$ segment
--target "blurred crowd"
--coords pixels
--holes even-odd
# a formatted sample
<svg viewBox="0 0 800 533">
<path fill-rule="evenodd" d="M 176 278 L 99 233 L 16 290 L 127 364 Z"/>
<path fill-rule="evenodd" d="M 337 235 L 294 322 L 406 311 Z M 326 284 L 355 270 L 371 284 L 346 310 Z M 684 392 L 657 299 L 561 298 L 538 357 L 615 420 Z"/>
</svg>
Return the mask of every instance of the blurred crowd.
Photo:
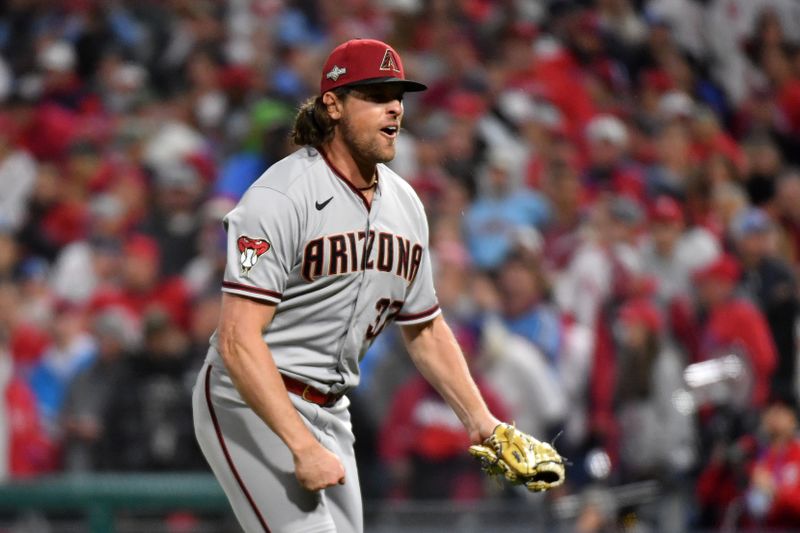
<svg viewBox="0 0 800 533">
<path fill-rule="evenodd" d="M 495 414 L 556 445 L 570 460 L 567 486 L 547 498 L 577 497 L 580 503 L 572 531 L 685 531 L 691 528 L 792 527 L 800 525 L 800 441 L 798 437 L 798 275 L 800 267 L 800 3 L 790 0 L 121 0 L 9 0 L 0 4 L 0 388 L 0 480 L 60 472 L 206 469 L 192 434 L 190 391 L 217 319 L 226 242 L 220 220 L 264 169 L 293 150 L 287 138 L 298 103 L 317 92 L 322 62 L 332 47 L 352 37 L 382 38 L 400 51 L 409 77 L 428 83 L 429 91 L 405 99 L 404 129 L 392 167 L 412 184 L 427 207 L 438 299 Z M 351 396 L 365 499 L 532 499 L 518 491 L 487 484 L 465 452 L 469 440 L 452 412 L 413 370 L 396 331 L 386 331 L 362 360 L 362 384 Z M 658 502 L 619 503 L 610 488 L 656 480 Z"/>
</svg>

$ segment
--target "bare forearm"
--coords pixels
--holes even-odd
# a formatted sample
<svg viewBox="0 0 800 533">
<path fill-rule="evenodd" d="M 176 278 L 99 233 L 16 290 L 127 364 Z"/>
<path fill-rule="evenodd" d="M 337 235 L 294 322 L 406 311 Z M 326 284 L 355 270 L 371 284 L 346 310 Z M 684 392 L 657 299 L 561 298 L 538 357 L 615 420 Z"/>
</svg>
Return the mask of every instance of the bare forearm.
<svg viewBox="0 0 800 533">
<path fill-rule="evenodd" d="M 226 335 L 227 341 L 220 346 L 224 361 L 233 382 L 242 397 L 259 417 L 284 441 L 295 455 L 306 447 L 314 445 L 317 441 L 302 421 L 290 399 L 282 379 L 274 362 L 268 347 L 261 338 L 242 335 Z"/>
<path fill-rule="evenodd" d="M 433 385 L 456 414 L 470 433 L 477 432 L 482 436 L 496 425 L 497 421 L 489 411 L 470 373 L 466 362 L 459 346 L 449 327 L 440 316 L 422 328 L 413 332 L 405 331 L 407 344 L 413 361 L 426 380 Z"/>
<path fill-rule="evenodd" d="M 285 443 L 293 455 L 294 474 L 303 489 L 314 491 L 345 482 L 345 471 L 340 459 L 320 443 L 306 426 L 292 403 L 268 346 L 264 342 L 262 334 L 269 326 L 277 308 L 251 299 L 224 293 L 217 332 L 220 352 L 233 382 L 245 402 Z"/>
</svg>

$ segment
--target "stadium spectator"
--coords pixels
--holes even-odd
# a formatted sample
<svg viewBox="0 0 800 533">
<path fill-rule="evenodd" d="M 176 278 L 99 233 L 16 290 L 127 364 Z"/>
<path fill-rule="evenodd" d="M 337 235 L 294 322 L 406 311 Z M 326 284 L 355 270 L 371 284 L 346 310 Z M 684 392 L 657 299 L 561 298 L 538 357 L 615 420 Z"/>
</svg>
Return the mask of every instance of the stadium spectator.
<svg viewBox="0 0 800 533">
<path fill-rule="evenodd" d="M 61 249 L 54 262 L 53 271 L 50 276 L 51 284 L 56 295 L 61 298 L 78 303 L 86 303 L 98 291 L 106 290 L 117 283 L 118 270 L 120 266 L 121 241 L 124 235 L 126 218 L 126 211 L 123 200 L 119 197 L 110 193 L 102 193 L 93 197 L 89 204 L 89 234 L 83 239 L 71 243 Z"/>
<path fill-rule="evenodd" d="M 49 267 L 48 263 L 43 259 L 35 257 L 30 257 L 19 265 L 18 274 L 18 281 L 20 292 L 21 304 L 18 312 L 22 320 L 31 324 L 46 324 L 52 320 L 57 298 L 48 283 Z"/>
<path fill-rule="evenodd" d="M 560 381 L 559 371 L 562 360 L 562 324 L 545 299 L 542 274 L 535 265 L 537 249 L 541 246 L 541 239 L 526 243 L 518 237 L 514 250 L 504 262 L 495 279 L 480 277 L 474 280 L 471 289 L 475 306 L 480 315 L 473 321 L 479 324 L 479 357 L 476 365 L 490 386 L 504 389 L 503 401 L 511 418 L 541 435 L 549 435 L 567 416 L 567 395 Z"/>
<path fill-rule="evenodd" d="M 692 272 L 715 259 L 720 253 L 719 244 L 713 235 L 702 227 L 686 227 L 683 209 L 677 201 L 667 195 L 654 199 L 649 217 L 649 230 L 642 244 L 642 253 L 643 273 L 654 277 L 657 282 L 657 294 L 661 305 L 667 307 L 673 303 L 676 298 L 687 298 L 691 293 L 691 276 Z"/>
<path fill-rule="evenodd" d="M 238 200 L 253 181 L 267 168 L 277 161 L 290 153 L 287 149 L 288 129 L 294 114 L 293 110 L 285 103 L 278 100 L 265 99 L 250 106 L 252 110 L 250 115 L 241 119 L 249 125 L 248 132 L 234 152 L 221 166 L 219 175 L 214 184 L 214 194 Z"/>
<path fill-rule="evenodd" d="M 520 427 L 529 427 L 543 438 L 557 435 L 562 424 L 568 414 L 568 401 L 567 392 L 560 381 L 557 369 L 544 353 L 527 339 L 509 331 L 498 316 L 489 315 L 485 318 L 481 329 L 480 348 L 480 357 L 476 365 L 485 379 L 486 383 L 495 390 L 503 389 L 507 391 L 503 398 L 503 403 L 508 414 Z"/>
<path fill-rule="evenodd" d="M 37 169 L 37 162 L 27 152 L 16 145 L 15 141 L 14 122 L 8 117 L 0 117 L 0 192 L 0 211 L 3 215 L 3 224 L 7 225 L 14 230 L 18 229 L 24 220 L 26 205 L 35 185 Z"/>
<path fill-rule="evenodd" d="M 655 161 L 645 169 L 645 179 L 648 197 L 653 198 L 664 195 L 679 199 L 685 198 L 687 185 L 694 167 L 690 157 L 690 137 L 685 125 L 674 122 L 661 126 L 655 137 Z"/>
<path fill-rule="evenodd" d="M 793 270 L 797 273 L 797 265 L 800 258 L 800 204 L 795 202 L 800 199 L 800 173 L 793 171 L 789 171 L 782 174 L 777 185 L 776 211 L 775 217 L 779 225 L 779 246 L 781 254 L 789 261 Z"/>
<path fill-rule="evenodd" d="M 549 303 L 547 296 L 548 290 L 538 255 L 542 246 L 541 236 L 534 231 L 518 236 L 517 241 L 530 237 L 532 249 L 526 249 L 524 244 L 518 244 L 500 266 L 496 279 L 500 303 L 500 315 L 507 329 L 511 332 L 527 340 L 542 352 L 551 366 L 556 366 L 561 347 L 562 339 L 561 323 L 557 312 Z"/>
<path fill-rule="evenodd" d="M 473 460 L 462 453 L 469 444 L 469 437 L 463 430 L 453 412 L 447 406 L 436 391 L 420 376 L 414 375 L 396 391 L 386 419 L 378 437 L 380 456 L 386 463 L 393 488 L 389 492 L 390 498 L 474 500 L 482 496 L 484 480 L 479 472 L 475 470 Z M 506 413 L 504 407 L 495 393 L 478 378 L 477 384 L 487 403 L 494 412 Z"/>
<path fill-rule="evenodd" d="M 608 115 L 599 115 L 587 125 L 586 136 L 588 143 L 589 158 L 588 167 L 583 177 L 583 184 L 590 201 L 602 195 L 623 196 L 641 203 L 645 202 L 645 184 L 641 169 L 626 159 L 629 146 L 629 135 L 626 125 L 616 117 Z"/>
<path fill-rule="evenodd" d="M 645 299 L 633 299 L 621 307 L 618 313 L 619 333 L 616 365 L 617 369 L 614 402 L 615 417 L 619 424 L 619 458 L 623 478 L 630 480 L 651 479 L 673 479 L 687 474 L 694 463 L 694 433 L 691 419 L 677 409 L 674 403 L 675 394 L 683 385 L 682 370 L 685 364 L 683 355 L 665 343 L 663 318 L 656 307 Z"/>
<path fill-rule="evenodd" d="M 774 224 L 765 212 L 756 208 L 742 213 L 734 222 L 732 230 L 737 252 L 742 265 L 742 276 L 741 285 L 762 312 L 768 324 L 777 353 L 777 362 L 771 388 L 774 393 L 785 395 L 793 394 L 797 379 L 796 368 L 797 347 L 795 326 L 798 315 L 798 296 L 795 276 L 790 266 L 778 257 L 777 242 Z"/>
<path fill-rule="evenodd" d="M 4 329 L 0 329 L 0 481 L 5 482 L 50 473 L 57 468 L 57 449 L 52 438 L 45 431 L 42 425 L 36 398 L 27 383 L 21 376 L 17 365 L 11 356 L 7 333 Z"/>
<path fill-rule="evenodd" d="M 197 252 L 196 245 L 200 224 L 200 209 L 203 191 L 202 177 L 196 168 L 188 162 L 164 164 L 156 168 L 154 205 L 141 225 L 140 230 L 154 239 L 159 251 L 159 276 L 172 276 L 180 274 Z"/>
<path fill-rule="evenodd" d="M 15 269 L 20 259 L 19 245 L 14 236 L 13 228 L 7 223 L 0 223 L 0 278 L 7 280 L 11 280 L 15 273 Z"/>
<path fill-rule="evenodd" d="M 575 147 L 563 139 L 555 144 L 543 171 L 541 188 L 551 205 L 552 218 L 542 230 L 544 241 L 543 259 L 548 269 L 557 272 L 562 271 L 572 259 L 573 254 L 580 241 L 580 229 L 585 217 L 588 206 L 581 187 Z"/>
<path fill-rule="evenodd" d="M 108 442 L 104 439 L 106 415 L 113 396 L 125 386 L 123 379 L 126 359 L 136 347 L 138 331 L 124 309 L 118 308 L 103 311 L 94 317 L 91 330 L 97 345 L 97 355 L 94 361 L 78 373 L 68 387 L 61 416 L 62 436 L 62 467 L 69 472 L 85 472 L 107 469 L 114 463 L 110 460 L 118 450 L 111 448 L 102 449 L 101 444 Z"/>
<path fill-rule="evenodd" d="M 129 310 L 133 316 L 140 320 L 151 310 L 158 309 L 168 313 L 173 321 L 184 329 L 188 327 L 189 311 L 188 299 L 189 295 L 185 281 L 180 276 L 161 277 L 160 264 L 160 249 L 154 239 L 141 234 L 135 234 L 130 236 L 122 249 L 121 279 L 119 284 L 102 287 L 94 293 L 89 305 L 92 309 L 97 310 L 112 306 L 119 305 Z"/>
<path fill-rule="evenodd" d="M 480 193 L 478 198 L 471 206 L 465 215 L 464 224 L 466 242 L 473 260 L 478 268 L 489 270 L 496 269 L 513 246 L 513 236 L 518 229 L 529 227 L 541 227 L 547 222 L 550 212 L 550 208 L 545 198 L 538 193 L 520 186 L 521 174 L 521 161 L 512 154 L 507 152 L 496 151 L 489 155 L 487 164 L 481 175 L 479 183 Z"/>
<path fill-rule="evenodd" d="M 761 418 L 762 429 L 767 440 L 753 466 L 746 498 L 748 512 L 753 520 L 763 526 L 779 529 L 794 528 L 800 521 L 800 477 L 797 473 L 800 469 L 800 440 L 797 435 L 798 425 L 797 411 L 793 401 L 771 401 Z"/>
<path fill-rule="evenodd" d="M 22 314 L 18 304 L 20 297 L 20 289 L 13 283 L 6 281 L 0 283 L 0 326 L 6 332 L 11 356 L 22 373 L 26 375 L 39 360 L 43 352 L 50 345 L 50 336 L 47 328 L 49 323 L 39 325 L 26 321 Z"/>
<path fill-rule="evenodd" d="M 697 477 L 695 498 L 698 506 L 698 516 L 695 522 L 697 527 L 718 529 L 725 527 L 735 527 L 742 518 L 741 503 L 755 456 L 757 444 L 752 435 L 747 434 L 736 438 L 729 435 L 721 436 L 711 446 L 709 455 Z"/>
<path fill-rule="evenodd" d="M 749 301 L 735 294 L 735 288 L 741 274 L 740 264 L 732 257 L 725 254 L 709 265 L 695 272 L 693 279 L 697 287 L 699 300 L 707 316 L 701 327 L 700 358 L 705 360 L 721 356 L 727 353 L 738 353 L 748 360 L 753 379 L 751 402 L 752 407 L 758 409 L 764 406 L 769 394 L 771 380 L 777 361 L 777 354 L 768 325 L 763 314 Z"/>
<path fill-rule="evenodd" d="M 200 225 L 195 244 L 196 253 L 187 265 L 182 273 L 182 277 L 185 281 L 189 292 L 193 296 L 203 294 L 216 288 L 217 283 L 224 271 L 226 256 L 226 241 L 222 221 L 224 217 L 235 205 L 233 201 L 225 197 L 216 197 L 207 201 L 202 208 Z"/>
<path fill-rule="evenodd" d="M 758 138 L 750 140 L 745 146 L 748 152 L 749 172 L 746 176 L 744 183 L 750 202 L 754 206 L 769 209 L 774 201 L 776 190 L 776 185 L 782 164 L 781 155 L 776 145 L 767 138 Z"/>
<path fill-rule="evenodd" d="M 220 306 L 220 301 L 216 296 L 216 291 L 208 290 L 206 292 L 198 294 L 192 298 L 192 307 L 190 319 L 190 327 L 188 332 L 189 350 L 189 365 L 195 365 L 199 371 L 201 365 L 207 350 L 205 347 L 209 339 L 216 328 L 219 316 Z"/>
<path fill-rule="evenodd" d="M 96 345 L 94 340 L 88 333 L 85 326 L 85 311 L 69 302 L 59 302 L 56 306 L 51 330 L 52 341 L 42 354 L 41 358 L 31 369 L 28 380 L 36 398 L 38 407 L 45 429 L 55 438 L 60 432 L 59 418 L 61 414 L 68 389 L 78 374 L 90 365 L 96 356 Z"/>
<path fill-rule="evenodd" d="M 139 470 L 154 471 L 192 469 L 204 464 L 195 440 L 192 422 L 188 373 L 193 370 L 189 352 L 189 339 L 168 313 L 155 309 L 145 314 L 143 324 L 143 343 L 140 352 L 124 359 L 119 383 L 128 393 L 111 395 L 101 424 L 104 429 L 97 446 L 109 452 L 102 463 L 105 468 L 112 470 L 134 471 Z"/>
<path fill-rule="evenodd" d="M 643 212 L 634 201 L 624 197 L 615 197 L 592 205 L 591 213 L 582 230 L 581 241 L 576 247 L 569 265 L 557 276 L 554 286 L 555 301 L 561 311 L 580 323 L 593 328 L 599 319 L 601 311 L 611 299 L 625 292 L 630 280 L 641 273 L 641 257 L 636 245 L 637 231 L 643 220 Z"/>
</svg>

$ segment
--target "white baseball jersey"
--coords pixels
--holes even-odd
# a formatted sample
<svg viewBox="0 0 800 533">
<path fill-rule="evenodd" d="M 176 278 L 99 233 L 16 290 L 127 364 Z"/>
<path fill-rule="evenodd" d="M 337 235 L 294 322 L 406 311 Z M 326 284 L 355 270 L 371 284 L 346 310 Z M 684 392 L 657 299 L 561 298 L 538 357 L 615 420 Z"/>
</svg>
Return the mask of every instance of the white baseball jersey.
<svg viewBox="0 0 800 533">
<path fill-rule="evenodd" d="M 406 325 L 428 321 L 440 313 L 433 285 L 428 245 L 428 229 L 424 210 L 412 187 L 385 165 L 377 165 L 378 183 L 371 203 L 316 150 L 306 146 L 269 168 L 248 190 L 239 203 L 224 219 L 228 235 L 228 257 L 222 291 L 277 304 L 275 316 L 263 335 L 281 372 L 312 385 L 323 392 L 339 393 L 358 385 L 359 361 L 381 330 L 392 321 Z M 220 360 L 216 332 L 211 340 L 210 362 Z"/>
</svg>

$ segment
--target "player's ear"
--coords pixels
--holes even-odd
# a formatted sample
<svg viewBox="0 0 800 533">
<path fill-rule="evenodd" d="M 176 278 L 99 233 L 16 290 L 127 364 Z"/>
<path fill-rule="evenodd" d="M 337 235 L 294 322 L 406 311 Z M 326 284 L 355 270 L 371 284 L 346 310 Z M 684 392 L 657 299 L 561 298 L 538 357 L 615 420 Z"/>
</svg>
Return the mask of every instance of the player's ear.
<svg viewBox="0 0 800 533">
<path fill-rule="evenodd" d="M 331 119 L 336 120 L 340 120 L 342 113 L 343 102 L 334 92 L 329 91 L 322 94 L 322 101 Z"/>
</svg>

